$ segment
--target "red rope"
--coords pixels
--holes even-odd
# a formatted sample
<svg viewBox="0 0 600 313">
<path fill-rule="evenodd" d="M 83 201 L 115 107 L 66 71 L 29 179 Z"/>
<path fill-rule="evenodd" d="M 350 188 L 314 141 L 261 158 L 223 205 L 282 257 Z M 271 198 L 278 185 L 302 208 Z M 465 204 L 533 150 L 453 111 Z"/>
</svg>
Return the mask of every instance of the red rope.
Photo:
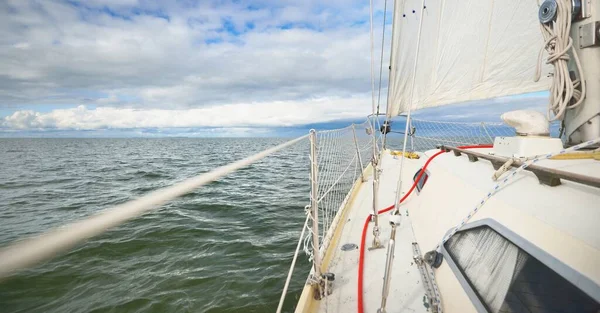
<svg viewBox="0 0 600 313">
<path fill-rule="evenodd" d="M 363 282 L 364 256 L 366 236 L 368 228 L 369 223 L 371 219 L 371 214 L 366 219 L 363 227 L 360 245 L 359 261 L 358 274 L 358 312 L 363 313 L 364 304 L 363 301 Z M 402 203 L 412 192 L 421 178 L 428 166 L 431 161 L 437 156 L 446 152 L 442 150 L 436 153 L 429 158 L 424 165 L 418 176 L 415 180 L 408 192 L 400 199 L 399 203 Z M 456 147 L 461 149 L 484 148 L 493 148 L 493 145 L 471 145 L 469 146 L 462 146 Z M 395 204 L 378 211 L 378 215 L 389 211 L 393 209 Z"/>
<path fill-rule="evenodd" d="M 370 221 L 370 216 L 368 216 L 365 221 L 362 232 L 360 247 L 359 260 L 358 283 L 358 312 L 363 313 L 363 296 L 362 298 L 363 292 L 363 278 L 364 258 L 366 234 L 368 229 L 368 225 Z"/>
</svg>

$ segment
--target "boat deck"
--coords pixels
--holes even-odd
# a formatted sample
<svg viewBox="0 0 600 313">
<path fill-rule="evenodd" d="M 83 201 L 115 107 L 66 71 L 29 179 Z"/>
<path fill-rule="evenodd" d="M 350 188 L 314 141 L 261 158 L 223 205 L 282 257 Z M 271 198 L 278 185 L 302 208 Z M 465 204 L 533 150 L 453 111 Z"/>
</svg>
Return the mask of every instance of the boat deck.
<svg viewBox="0 0 600 313">
<path fill-rule="evenodd" d="M 342 251 L 340 246 L 350 243 L 360 245 L 362 230 L 366 217 L 372 213 L 372 192 L 373 176 L 369 175 L 361 185 L 354 199 L 350 205 L 344 222 L 338 226 L 343 228 L 339 239 L 329 250 L 333 255 L 328 271 L 337 275 L 333 284 L 334 293 L 320 301 L 319 312 L 353 312 L 357 310 L 357 293 L 359 250 Z M 425 291 L 422 285 L 419 271 L 413 261 L 413 254 L 411 244 L 414 240 L 412 228 L 408 220 L 404 219 L 396 234 L 396 246 L 393 271 L 387 308 L 387 312 L 427 312 L 423 299 Z M 365 312 L 376 312 L 380 306 L 387 249 L 365 250 L 364 285 L 364 296 Z M 387 151 L 382 154 L 379 197 L 379 209 L 385 208 L 394 203 L 395 195 L 400 168 L 400 158 L 392 155 Z M 380 216 L 380 237 L 382 246 L 386 248 L 390 239 L 389 212 Z M 415 159 L 417 160 L 406 159 L 404 165 L 405 173 L 415 173 L 427 158 Z M 373 237 L 372 228 L 375 223 L 371 222 L 366 239 L 367 248 L 371 246 Z M 406 176 L 402 186 L 403 194 L 411 187 L 412 181 Z"/>
<path fill-rule="evenodd" d="M 541 184 L 532 172 L 523 171 L 491 198 L 479 212 L 468 221 L 467 225 L 500 225 L 497 229 L 517 242 L 522 248 L 600 303 L 600 272 L 597 265 L 600 260 L 600 241 L 597 230 L 600 198 L 597 188 L 565 180 L 558 186 L 552 187 Z M 412 242 L 418 242 L 422 253 L 433 250 L 447 232 L 458 224 L 496 183 L 491 179 L 494 169 L 489 161 L 470 162 L 465 155 L 458 157 L 446 152 L 428 166 L 429 179 L 421 194 L 409 196 L 401 208 L 403 220 L 397 231 L 391 283 L 386 312 L 431 312 L 423 300 L 426 293 L 419 270 L 413 260 Z M 341 246 L 350 243 L 359 245 L 365 220 L 372 212 L 372 174 L 359 187 L 355 195 L 343 212 L 336 236 L 327 250 L 323 268 L 336 275 L 331 295 L 306 307 L 298 307 L 296 312 L 353 312 L 357 310 L 359 250 L 342 251 Z M 445 256 L 441 267 L 434 270 L 445 312 L 477 312 L 478 300 L 453 269 Z M 365 250 L 363 290 L 364 312 L 376 312 L 380 309 L 387 249 Z M 400 159 L 386 151 L 382 154 L 379 196 L 379 210 L 394 204 L 396 186 L 400 172 Z M 546 160 L 538 162 L 540 166 L 600 177 L 600 162 L 592 159 L 582 160 Z M 403 174 L 402 195 L 411 187 L 413 175 L 436 150 L 431 150 L 421 154 L 420 160 L 405 159 Z M 390 239 L 389 213 L 380 215 L 380 237 L 382 246 L 387 247 Z M 371 247 L 373 237 L 371 221 L 366 238 L 366 246 Z M 477 149 L 483 153 L 493 153 L 492 149 Z"/>
</svg>

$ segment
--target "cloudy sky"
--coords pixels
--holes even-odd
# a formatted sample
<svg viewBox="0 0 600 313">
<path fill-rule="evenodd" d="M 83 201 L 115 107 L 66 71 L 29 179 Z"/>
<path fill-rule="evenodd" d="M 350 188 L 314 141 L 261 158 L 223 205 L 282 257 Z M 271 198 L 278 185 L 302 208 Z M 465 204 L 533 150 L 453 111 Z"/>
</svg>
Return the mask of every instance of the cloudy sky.
<svg viewBox="0 0 600 313">
<path fill-rule="evenodd" d="M 239 1 L 157 1 L 129 0 L 47 1 L 9 0 L 0 2 L 0 136 L 57 136 L 170 135 L 216 136 L 271 135 L 275 133 L 288 133 L 290 129 L 304 129 L 315 124 L 324 126 L 341 121 L 362 120 L 371 110 L 369 19 L 369 0 L 289 1 L 285 0 Z M 376 56 L 380 53 L 384 0 L 375 2 Z M 451 113 L 440 109 L 428 112 L 433 116 L 457 119 L 473 118 L 471 109 L 459 108 Z M 491 108 L 522 103 L 523 99 L 516 97 L 483 103 Z M 383 86 L 387 86 L 387 75 L 389 43 L 385 43 Z M 543 96 L 537 95 L 534 103 L 543 102 Z M 388 22 L 386 29 L 389 39 L 391 27 Z M 382 106 L 387 92 L 384 87 Z M 392 11 L 388 5 L 388 21 Z"/>
</svg>

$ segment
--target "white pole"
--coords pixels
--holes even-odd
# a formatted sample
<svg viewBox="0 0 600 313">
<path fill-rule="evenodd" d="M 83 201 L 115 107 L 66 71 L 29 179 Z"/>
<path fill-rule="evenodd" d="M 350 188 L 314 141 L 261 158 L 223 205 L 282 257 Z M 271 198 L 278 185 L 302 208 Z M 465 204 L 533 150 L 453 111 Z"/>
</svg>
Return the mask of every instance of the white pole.
<svg viewBox="0 0 600 313">
<path fill-rule="evenodd" d="M 373 232 L 373 244 L 371 249 L 380 248 L 381 246 L 379 238 L 378 208 L 378 202 L 377 198 L 378 188 L 378 165 L 377 140 L 375 133 L 376 132 L 375 125 L 375 121 L 371 121 L 372 134 L 373 138 L 373 155 L 372 159 L 373 177 L 373 218 L 374 223 Z M 374 45 L 373 22 L 373 0 L 370 0 L 370 33 L 371 55 L 371 74 L 372 96 L 372 116 L 378 120 L 375 103 L 375 98 L 374 61 Z"/>
<path fill-rule="evenodd" d="M 363 165 L 361 156 L 360 151 L 360 147 L 359 147 L 356 135 L 355 126 L 356 125 L 352 124 L 353 137 L 357 153 L 358 162 L 359 162 L 361 170 L 361 178 L 362 182 L 365 182 Z"/>
<path fill-rule="evenodd" d="M 306 219 L 301 232 L 297 245 L 288 274 L 286 280 L 278 306 L 277 311 L 275 312 L 280 313 L 282 309 L 287 292 L 291 279 L 301 244 L 304 238 L 305 231 L 307 227 L 308 221 L 311 215 L 307 215 Z"/>
<path fill-rule="evenodd" d="M 318 186 L 317 177 L 318 179 L 317 147 L 316 130 L 311 130 L 309 135 L 310 143 L 311 179 L 311 212 L 312 224 L 313 256 L 314 275 L 318 281 L 321 277 L 321 261 L 319 241 L 319 226 L 318 219 L 319 221 L 318 202 Z M 321 287 L 317 285 L 319 292 Z"/>
</svg>

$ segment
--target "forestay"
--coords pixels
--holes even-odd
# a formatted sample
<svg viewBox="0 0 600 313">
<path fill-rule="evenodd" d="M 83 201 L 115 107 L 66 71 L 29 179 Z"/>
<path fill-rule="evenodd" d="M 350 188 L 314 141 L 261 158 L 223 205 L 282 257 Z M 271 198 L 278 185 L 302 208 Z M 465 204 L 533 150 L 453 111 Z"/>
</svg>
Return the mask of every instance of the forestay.
<svg viewBox="0 0 600 313">
<path fill-rule="evenodd" d="M 409 106 L 416 109 L 443 105 L 472 100 L 478 100 L 523 93 L 548 90 L 550 82 L 548 75 L 551 69 L 546 64 L 542 71 L 542 79 L 534 83 L 534 78 L 539 50 L 543 43 L 538 18 L 538 6 L 536 0 L 498 0 L 425 1 L 419 52 L 416 56 L 416 48 L 422 0 L 396 1 L 394 16 L 394 29 L 392 37 L 392 50 L 388 110 L 388 118 L 408 111 Z M 417 63 L 416 72 L 413 73 L 415 59 Z"/>
</svg>

